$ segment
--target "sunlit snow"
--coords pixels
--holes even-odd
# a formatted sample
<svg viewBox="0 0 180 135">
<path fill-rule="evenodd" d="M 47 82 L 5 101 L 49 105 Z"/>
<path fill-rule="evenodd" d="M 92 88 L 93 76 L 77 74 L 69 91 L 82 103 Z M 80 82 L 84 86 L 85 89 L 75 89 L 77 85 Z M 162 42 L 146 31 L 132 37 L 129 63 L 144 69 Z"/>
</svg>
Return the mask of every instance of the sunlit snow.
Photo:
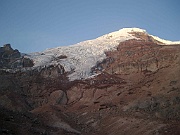
<svg viewBox="0 0 180 135">
<path fill-rule="evenodd" d="M 42 52 L 29 54 L 27 57 L 31 58 L 34 62 L 35 63 L 34 67 L 53 65 L 58 65 L 58 64 L 62 65 L 65 69 L 66 72 L 72 72 L 69 76 L 70 81 L 78 79 L 87 78 L 91 76 L 91 68 L 96 65 L 97 61 L 101 61 L 106 58 L 105 51 L 116 49 L 120 42 L 131 39 L 137 39 L 136 37 L 129 33 L 134 32 L 142 32 L 146 33 L 146 31 L 142 29 L 136 28 L 124 28 L 124 29 L 104 35 L 93 40 L 90 40 L 78 43 L 74 45 L 67 46 L 54 48 L 52 49 L 48 49 Z M 167 42 L 156 37 L 153 37 L 157 40 L 166 44 Z M 63 55 L 67 56 L 67 58 L 63 59 L 58 59 L 57 60 L 58 56 L 62 56 Z M 168 43 L 171 43 L 170 40 Z"/>
</svg>

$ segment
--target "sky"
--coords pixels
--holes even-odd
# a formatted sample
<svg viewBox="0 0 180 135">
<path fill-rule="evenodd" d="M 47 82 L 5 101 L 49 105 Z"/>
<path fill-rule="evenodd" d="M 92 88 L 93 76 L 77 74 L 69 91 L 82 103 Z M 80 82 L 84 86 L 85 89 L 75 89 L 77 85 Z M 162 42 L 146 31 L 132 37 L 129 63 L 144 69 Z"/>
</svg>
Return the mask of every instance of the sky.
<svg viewBox="0 0 180 135">
<path fill-rule="evenodd" d="M 111 32 L 116 31 L 122 28 L 132 27 L 136 27 L 144 29 L 151 34 L 167 40 L 176 41 L 180 41 L 180 7 L 179 9 L 180 1 L 178 0 L 0 0 L 0 46 L 9 43 L 11 44 L 12 48 L 17 49 L 21 52 L 26 53 L 42 51 L 48 48 L 52 48 L 60 46 L 71 45 L 83 41 L 96 38 L 103 35 Z"/>
</svg>

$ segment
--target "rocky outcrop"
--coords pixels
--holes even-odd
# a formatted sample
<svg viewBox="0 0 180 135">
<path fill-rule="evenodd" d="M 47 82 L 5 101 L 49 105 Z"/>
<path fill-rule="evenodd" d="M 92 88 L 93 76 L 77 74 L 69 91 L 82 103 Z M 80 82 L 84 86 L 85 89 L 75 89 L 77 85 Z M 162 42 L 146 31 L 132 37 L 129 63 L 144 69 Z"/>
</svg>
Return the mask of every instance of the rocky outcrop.
<svg viewBox="0 0 180 135">
<path fill-rule="evenodd" d="M 138 32 L 132 32 L 130 33 L 139 39 L 144 42 L 149 42 L 157 44 L 165 44 L 155 39 L 150 35 L 148 33 Z"/>
<path fill-rule="evenodd" d="M 53 91 L 50 95 L 48 103 L 54 105 L 58 104 L 61 105 L 65 105 L 67 102 L 67 98 L 66 93 L 61 90 L 56 90 L 58 91 Z"/>
<path fill-rule="evenodd" d="M 55 66 L 51 65 L 51 66 L 43 68 L 42 68 L 40 72 L 41 76 L 43 76 L 43 78 L 48 78 L 48 77 L 52 78 L 56 78 L 61 75 L 65 74 L 65 71 L 63 66 L 59 65 Z"/>
<path fill-rule="evenodd" d="M 40 71 L 36 69 L 32 70 L 27 70 L 27 71 L 11 73 L 4 70 L 0 70 L 1 77 L 0 78 L 0 84 L 1 82 L 0 89 L 0 101 L 1 101 L 0 105 L 10 110 L 16 110 L 20 111 L 29 110 L 43 105 L 48 103 L 55 104 L 66 104 L 67 100 L 66 93 L 64 92 L 68 87 L 70 87 L 68 80 L 68 79 L 65 74 L 64 68 L 60 65 L 56 66 L 51 66 L 46 68 L 46 67 L 40 70 Z M 62 91 L 58 89 L 62 89 L 63 91 Z"/>
<path fill-rule="evenodd" d="M 2 47 L 0 47 L 0 68 L 11 69 L 26 67 L 31 67 L 35 64 L 32 63 L 34 62 L 28 58 L 26 58 L 22 57 L 20 52 L 16 49 L 14 50 L 12 49 L 10 44 L 6 44 Z"/>
<path fill-rule="evenodd" d="M 123 42 L 117 47 L 117 51 L 112 51 L 106 52 L 107 58 L 96 66 L 95 68 L 92 68 L 92 71 L 102 71 L 103 69 L 107 72 L 111 74 L 125 74 L 141 72 L 154 72 L 161 68 L 162 68 L 166 67 L 172 64 L 172 62 L 176 61 L 178 52 L 178 50 L 174 48 L 180 48 L 177 46 L 165 46 L 159 45 L 153 42 L 137 40 L 129 40 L 124 42 Z"/>
</svg>

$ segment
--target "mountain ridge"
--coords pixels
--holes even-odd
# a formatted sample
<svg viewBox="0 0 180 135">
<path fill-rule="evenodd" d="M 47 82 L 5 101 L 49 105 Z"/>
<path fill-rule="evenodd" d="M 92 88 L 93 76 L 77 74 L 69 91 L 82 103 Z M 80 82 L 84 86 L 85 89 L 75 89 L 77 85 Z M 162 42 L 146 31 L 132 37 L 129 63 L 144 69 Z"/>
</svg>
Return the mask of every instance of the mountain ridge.
<svg viewBox="0 0 180 135">
<path fill-rule="evenodd" d="M 151 39 L 152 42 L 158 42 L 158 43 L 163 45 L 176 44 L 180 44 L 180 42 L 173 42 L 164 40 L 154 36 L 148 34 L 145 30 L 138 28 L 123 28 L 118 31 L 112 32 L 108 34 L 106 34 L 95 39 L 91 40 L 84 41 L 73 45 L 53 48 L 45 50 L 45 51 L 38 53 L 32 53 L 26 56 L 24 57 L 26 57 L 33 60 L 34 62 L 34 67 L 53 65 L 57 65 L 60 64 L 65 67 L 66 72 L 71 72 L 70 76 L 69 74 L 69 79 L 73 81 L 73 80 L 80 79 L 85 79 L 91 76 L 91 68 L 97 64 L 97 62 L 103 61 L 106 57 L 105 52 L 111 50 L 115 50 L 116 48 L 120 43 L 130 39 L 143 40 L 141 37 L 144 36 L 146 41 L 147 40 Z M 62 56 L 66 56 L 66 58 L 62 59 L 57 59 Z M 135 35 L 139 33 L 139 36 Z"/>
</svg>

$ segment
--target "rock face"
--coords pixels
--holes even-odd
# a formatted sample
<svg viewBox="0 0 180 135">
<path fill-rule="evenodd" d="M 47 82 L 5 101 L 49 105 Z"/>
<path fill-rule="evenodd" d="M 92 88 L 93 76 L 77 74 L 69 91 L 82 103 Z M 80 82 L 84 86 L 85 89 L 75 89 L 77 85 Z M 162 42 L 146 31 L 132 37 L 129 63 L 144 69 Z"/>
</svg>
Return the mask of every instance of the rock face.
<svg viewBox="0 0 180 135">
<path fill-rule="evenodd" d="M 98 135 L 111 134 L 111 135 L 124 134 L 128 135 L 132 134 L 137 135 L 141 134 L 146 135 L 153 135 L 157 134 L 162 135 L 171 134 L 176 135 L 180 134 L 180 105 L 180 54 L 180 45 L 163 45 L 159 42 L 146 34 L 138 33 L 132 33 L 140 39 L 131 39 L 120 43 L 117 47 L 117 49 L 106 51 L 106 58 L 98 62 L 91 69 L 92 74 L 97 75 L 81 80 L 69 81 L 68 75 L 71 74 L 66 71 L 64 65 L 58 64 L 36 68 L 31 68 L 22 72 L 9 72 L 4 68 L 10 68 L 13 64 L 9 62 L 12 59 L 20 60 L 23 64 L 19 64 L 23 67 L 29 67 L 33 66 L 30 59 L 16 55 L 11 58 L 14 51 L 9 45 L 0 48 L 1 58 L 3 62 L 0 72 L 0 113 L 1 117 L 0 122 L 0 134 L 47 134 L 51 135 L 66 134 Z M 58 60 L 62 61 L 66 60 L 67 56 L 61 54 Z M 6 60 L 3 54 L 7 54 L 8 61 L 4 62 Z M 23 123 L 28 125 L 24 127 Z M 20 124 L 21 126 L 15 126 Z"/>
<path fill-rule="evenodd" d="M 77 115 L 81 117 L 80 121 L 93 128 L 92 130 L 101 131 L 96 134 L 131 134 L 133 131 L 133 134 L 165 134 L 164 128 L 167 128 L 167 133 L 179 134 L 179 130 L 174 130 L 176 123 L 171 123 L 171 121 L 180 119 L 180 114 L 179 116 L 180 109 L 178 105 L 179 100 L 180 80 L 179 76 L 180 74 L 180 46 L 176 45 L 167 46 L 158 45 L 157 43 L 146 41 L 129 40 L 122 43 L 118 46 L 117 50 L 106 52 L 107 58 L 102 63 L 98 63 L 92 70 L 91 72 L 102 73 L 94 78 L 88 79 L 75 85 L 69 90 L 67 91 L 69 110 L 73 112 L 75 109 Z M 166 124 L 161 120 L 170 120 Z M 147 120 L 144 119 L 149 117 L 153 117 Z M 155 122 L 152 118 L 158 119 Z M 152 124 L 143 124 L 143 122 Z M 170 130 L 169 126 L 174 128 Z M 127 129 L 122 128 L 127 126 Z M 133 127 L 137 124 L 136 128 Z M 90 130 L 89 128 L 84 130 Z"/>
<path fill-rule="evenodd" d="M 12 49 L 10 44 L 6 44 L 2 47 L 0 47 L 0 68 L 10 68 L 12 69 L 17 68 L 28 67 L 32 67 L 33 65 L 33 61 L 27 58 L 21 57 L 21 55 L 19 51 L 15 49 L 15 50 Z"/>
<path fill-rule="evenodd" d="M 49 103 L 53 105 L 60 104 L 61 105 L 65 105 L 67 102 L 67 97 L 65 93 L 65 92 L 62 91 L 62 90 L 59 90 L 55 91 L 50 94 Z"/>
</svg>

